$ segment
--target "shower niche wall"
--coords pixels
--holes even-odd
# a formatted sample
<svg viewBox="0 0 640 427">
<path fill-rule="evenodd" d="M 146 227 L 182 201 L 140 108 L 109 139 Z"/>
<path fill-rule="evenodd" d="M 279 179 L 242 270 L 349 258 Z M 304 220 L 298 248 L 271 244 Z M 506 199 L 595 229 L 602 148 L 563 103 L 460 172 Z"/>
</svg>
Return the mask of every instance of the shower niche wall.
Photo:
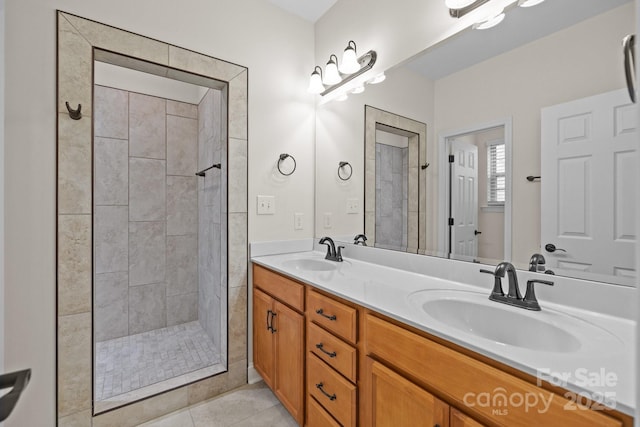
<svg viewBox="0 0 640 427">
<path fill-rule="evenodd" d="M 98 413 L 227 371 L 227 85 L 221 82 L 97 50 L 94 65 L 93 154 L 93 343 L 94 347 L 93 384 L 94 412 Z M 133 69 L 121 66 L 134 64 Z"/>
</svg>

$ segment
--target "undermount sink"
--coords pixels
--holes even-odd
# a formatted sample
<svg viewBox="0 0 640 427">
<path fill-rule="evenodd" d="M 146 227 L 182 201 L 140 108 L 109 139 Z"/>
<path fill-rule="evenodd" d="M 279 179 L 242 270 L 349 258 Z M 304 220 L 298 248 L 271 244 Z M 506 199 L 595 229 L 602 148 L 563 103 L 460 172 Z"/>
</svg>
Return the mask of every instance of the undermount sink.
<svg viewBox="0 0 640 427">
<path fill-rule="evenodd" d="M 302 259 L 293 259 L 282 262 L 283 267 L 293 269 L 304 271 L 331 271 L 337 268 L 334 262 L 327 261 L 319 259 L 309 258 Z"/>
<path fill-rule="evenodd" d="M 591 343 L 598 342 L 604 345 L 613 345 L 620 342 L 613 334 L 586 321 L 552 310 L 544 309 L 539 312 L 532 312 L 491 301 L 483 294 L 467 291 L 445 290 L 422 290 L 408 296 L 409 303 L 418 311 L 436 321 L 465 333 L 500 344 L 546 352 L 571 353 L 580 350 L 587 339 Z"/>
</svg>

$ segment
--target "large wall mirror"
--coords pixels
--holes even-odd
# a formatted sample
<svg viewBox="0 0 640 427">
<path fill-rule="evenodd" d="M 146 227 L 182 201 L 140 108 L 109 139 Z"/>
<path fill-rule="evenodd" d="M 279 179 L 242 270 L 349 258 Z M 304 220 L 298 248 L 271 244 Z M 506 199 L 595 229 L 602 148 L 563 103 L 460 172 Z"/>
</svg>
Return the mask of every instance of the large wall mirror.
<svg viewBox="0 0 640 427">
<path fill-rule="evenodd" d="M 531 256 L 538 252 L 547 259 L 543 268 L 559 275 L 633 286 L 635 281 L 634 260 L 636 233 L 635 189 L 638 164 L 635 149 L 636 129 L 635 108 L 627 95 L 623 64 L 622 38 L 634 31 L 634 3 L 628 0 L 549 0 L 535 7 L 523 8 L 511 5 L 502 24 L 484 31 L 469 28 L 387 70 L 384 83 L 368 86 L 364 93 L 351 95 L 344 101 L 321 102 L 317 110 L 316 137 L 316 237 L 328 235 L 351 244 L 356 235 L 379 229 L 378 217 L 370 212 L 378 171 L 385 169 L 383 152 L 373 162 L 366 153 L 366 134 L 377 131 L 365 119 L 365 108 L 373 107 L 426 125 L 426 157 L 407 161 L 425 167 L 418 183 L 425 191 L 424 201 L 419 199 L 419 227 L 412 227 L 420 244 L 417 249 L 400 241 L 385 247 L 447 258 L 492 264 L 508 259 L 521 269 L 529 269 Z M 353 168 L 352 178 L 346 182 L 333 175 L 339 162 L 349 162 Z M 376 236 L 366 236 L 378 246 Z M 413 202 L 396 197 L 407 206 Z"/>
</svg>

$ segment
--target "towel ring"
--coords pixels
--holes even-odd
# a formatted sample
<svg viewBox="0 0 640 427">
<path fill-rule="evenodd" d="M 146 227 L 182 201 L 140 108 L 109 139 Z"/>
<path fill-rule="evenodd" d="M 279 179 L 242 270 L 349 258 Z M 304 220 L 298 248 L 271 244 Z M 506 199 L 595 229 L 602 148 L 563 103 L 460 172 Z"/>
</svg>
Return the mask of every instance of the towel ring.
<svg viewBox="0 0 640 427">
<path fill-rule="evenodd" d="M 289 176 L 293 174 L 295 171 L 297 166 L 295 158 L 289 154 L 283 153 L 284 154 L 280 154 L 279 159 L 277 165 L 278 170 L 281 174 L 285 176 Z M 291 158 L 293 161 L 293 169 L 288 173 L 283 172 L 281 168 L 281 162 L 282 162 L 288 158 Z"/>
<path fill-rule="evenodd" d="M 350 179 L 352 175 L 353 171 L 353 169 L 349 162 L 341 161 L 339 162 L 338 171 L 337 169 L 338 176 L 341 180 L 346 181 Z M 349 168 L 349 172 L 348 177 L 347 175 L 345 179 L 341 174 L 341 170 L 346 166 L 350 167 Z"/>
</svg>

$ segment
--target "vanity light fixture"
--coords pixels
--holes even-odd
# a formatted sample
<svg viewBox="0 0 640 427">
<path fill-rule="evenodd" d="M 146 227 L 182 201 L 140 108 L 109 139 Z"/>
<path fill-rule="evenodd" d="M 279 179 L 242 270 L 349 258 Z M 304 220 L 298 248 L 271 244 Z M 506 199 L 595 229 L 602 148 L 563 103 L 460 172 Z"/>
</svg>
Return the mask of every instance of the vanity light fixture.
<svg viewBox="0 0 640 427">
<path fill-rule="evenodd" d="M 486 18 L 482 20 L 477 22 L 473 25 L 473 29 L 477 29 L 481 30 L 488 29 L 494 27 L 500 23 L 504 20 L 505 16 L 503 9 L 498 10 L 500 11 L 495 11 L 487 16 Z"/>
<path fill-rule="evenodd" d="M 360 70 L 360 65 L 358 61 L 356 50 L 356 45 L 354 41 L 350 40 L 347 46 L 344 51 L 341 64 L 340 63 L 339 71 L 343 74 L 352 74 Z"/>
<path fill-rule="evenodd" d="M 523 7 L 530 7 L 535 6 L 543 2 L 545 0 L 519 0 L 518 2 L 518 6 Z"/>
<path fill-rule="evenodd" d="M 381 73 L 366 82 L 369 84 L 377 84 L 382 82 L 386 79 L 386 75 L 383 73 Z"/>
<path fill-rule="evenodd" d="M 335 54 L 332 54 L 326 66 L 323 81 L 324 85 L 334 85 L 340 82 L 342 79 L 338 71 L 337 58 Z"/>
<path fill-rule="evenodd" d="M 346 93 L 344 94 L 343 94 L 335 98 L 335 100 L 340 102 L 343 101 L 347 100 L 348 99 L 348 95 Z"/>
<path fill-rule="evenodd" d="M 377 53 L 371 50 L 361 56 L 356 58 L 356 46 L 355 42 L 351 40 L 345 49 L 342 64 L 338 67 L 338 59 L 336 55 L 332 53 L 323 74 L 322 68 L 317 65 L 311 75 L 307 92 L 314 94 L 326 95 L 374 67 L 377 57 Z M 349 91 L 352 93 L 361 93 L 364 89 L 364 84 Z"/>
<path fill-rule="evenodd" d="M 310 84 L 309 82 L 308 92 L 314 94 L 319 94 L 325 90 L 324 86 L 322 82 L 322 69 L 320 66 L 316 66 L 313 71 L 310 78 Z"/>
<path fill-rule="evenodd" d="M 445 0 L 445 4 L 450 10 L 450 16 L 456 18 L 460 18 L 486 3 L 491 0 L 477 0 L 473 1 L 461 0 Z"/>
</svg>

